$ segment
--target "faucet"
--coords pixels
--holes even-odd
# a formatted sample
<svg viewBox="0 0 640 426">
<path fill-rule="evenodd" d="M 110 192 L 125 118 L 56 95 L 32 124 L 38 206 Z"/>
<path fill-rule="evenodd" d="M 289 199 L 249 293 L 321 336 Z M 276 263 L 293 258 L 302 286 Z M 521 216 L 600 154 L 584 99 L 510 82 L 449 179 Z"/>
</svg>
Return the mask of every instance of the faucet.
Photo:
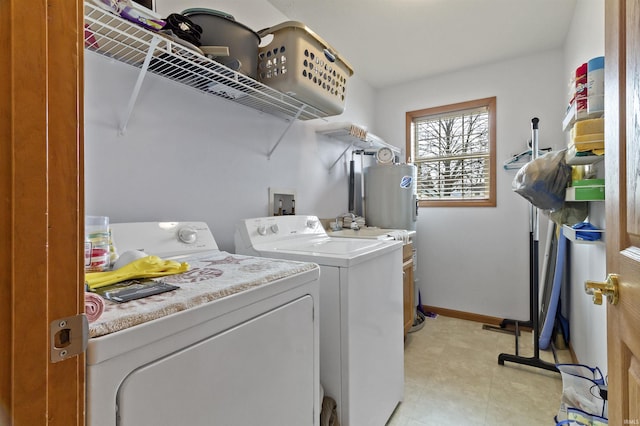
<svg viewBox="0 0 640 426">
<path fill-rule="evenodd" d="M 337 216 L 335 220 L 335 227 L 334 231 L 336 231 L 340 230 L 339 221 L 339 219 L 346 217 L 351 217 L 352 221 L 351 222 L 350 229 L 355 230 L 359 230 L 360 228 L 355 219 L 356 219 L 356 215 L 354 213 L 350 212 L 351 213 L 344 213 Z"/>
</svg>

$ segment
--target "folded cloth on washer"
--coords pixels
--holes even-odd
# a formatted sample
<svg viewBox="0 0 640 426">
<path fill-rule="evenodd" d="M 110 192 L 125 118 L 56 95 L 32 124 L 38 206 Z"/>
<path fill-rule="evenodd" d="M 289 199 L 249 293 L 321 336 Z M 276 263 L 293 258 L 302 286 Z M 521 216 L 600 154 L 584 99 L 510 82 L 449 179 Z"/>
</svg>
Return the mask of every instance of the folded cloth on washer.
<svg viewBox="0 0 640 426">
<path fill-rule="evenodd" d="M 101 272 L 85 273 L 85 279 L 86 283 L 91 290 L 130 279 L 143 278 L 150 278 L 176 274 L 186 272 L 189 268 L 188 263 L 169 260 L 164 260 L 156 256 L 148 256 L 136 260 L 118 269 L 111 271 Z"/>
<path fill-rule="evenodd" d="M 104 301 L 101 296 L 94 293 L 89 292 L 85 292 L 84 298 L 85 300 L 84 307 L 85 305 L 85 312 L 87 319 L 90 323 L 95 321 L 101 316 L 104 311 L 105 305 Z"/>
<path fill-rule="evenodd" d="M 409 242 L 409 235 L 408 231 L 404 230 L 398 230 L 396 231 L 390 231 L 387 235 L 391 237 L 395 240 L 402 241 L 406 244 Z"/>
<path fill-rule="evenodd" d="M 337 405 L 335 400 L 328 396 L 324 396 L 322 403 L 322 407 L 320 415 L 320 426 L 340 426 L 337 414 Z"/>
</svg>

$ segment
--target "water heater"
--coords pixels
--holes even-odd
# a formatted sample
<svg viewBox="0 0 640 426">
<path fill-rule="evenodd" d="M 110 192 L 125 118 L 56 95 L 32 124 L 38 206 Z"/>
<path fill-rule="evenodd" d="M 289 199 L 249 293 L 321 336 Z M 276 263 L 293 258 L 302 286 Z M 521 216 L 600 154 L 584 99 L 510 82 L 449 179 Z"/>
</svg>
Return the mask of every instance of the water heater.
<svg viewBox="0 0 640 426">
<path fill-rule="evenodd" d="M 415 230 L 417 217 L 417 189 L 416 185 L 417 169 L 414 165 L 404 164 L 378 164 L 364 168 L 364 213 L 367 226 L 376 226 L 382 228 L 394 229 Z"/>
</svg>

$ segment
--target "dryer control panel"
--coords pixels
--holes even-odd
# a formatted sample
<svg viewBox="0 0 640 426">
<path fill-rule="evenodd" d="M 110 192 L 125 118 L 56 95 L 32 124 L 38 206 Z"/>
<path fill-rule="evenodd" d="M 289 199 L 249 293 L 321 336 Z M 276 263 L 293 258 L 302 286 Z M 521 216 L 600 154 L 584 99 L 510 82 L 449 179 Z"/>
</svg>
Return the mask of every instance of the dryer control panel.
<svg viewBox="0 0 640 426">
<path fill-rule="evenodd" d="M 203 251 L 218 250 L 217 244 L 206 222 L 134 222 L 132 223 L 115 223 L 110 225 L 112 240 L 117 253 L 121 254 L 131 250 L 138 250 L 150 255 L 156 255 L 162 257 L 190 254 Z"/>
</svg>

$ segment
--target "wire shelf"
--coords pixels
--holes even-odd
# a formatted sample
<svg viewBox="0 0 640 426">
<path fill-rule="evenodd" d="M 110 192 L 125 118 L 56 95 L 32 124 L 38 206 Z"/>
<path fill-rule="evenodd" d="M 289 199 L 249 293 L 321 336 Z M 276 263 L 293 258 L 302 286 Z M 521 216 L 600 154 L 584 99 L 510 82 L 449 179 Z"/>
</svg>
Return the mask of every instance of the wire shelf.
<svg viewBox="0 0 640 426">
<path fill-rule="evenodd" d="M 316 133 L 324 135 L 347 143 L 357 148 L 365 151 L 371 153 L 382 147 L 389 147 L 395 154 L 400 155 L 401 149 L 393 145 L 387 143 L 379 137 L 352 123 L 330 123 L 325 125 L 320 126 L 316 129 Z"/>
<path fill-rule="evenodd" d="M 84 35 L 85 49 L 141 69 L 141 73 L 148 71 L 193 88 L 201 92 L 231 101 L 288 120 L 307 120 L 327 117 L 328 114 L 258 82 L 253 79 L 231 69 L 174 40 L 167 35 L 150 31 L 111 13 L 89 2 L 85 2 L 85 24 Z"/>
</svg>

